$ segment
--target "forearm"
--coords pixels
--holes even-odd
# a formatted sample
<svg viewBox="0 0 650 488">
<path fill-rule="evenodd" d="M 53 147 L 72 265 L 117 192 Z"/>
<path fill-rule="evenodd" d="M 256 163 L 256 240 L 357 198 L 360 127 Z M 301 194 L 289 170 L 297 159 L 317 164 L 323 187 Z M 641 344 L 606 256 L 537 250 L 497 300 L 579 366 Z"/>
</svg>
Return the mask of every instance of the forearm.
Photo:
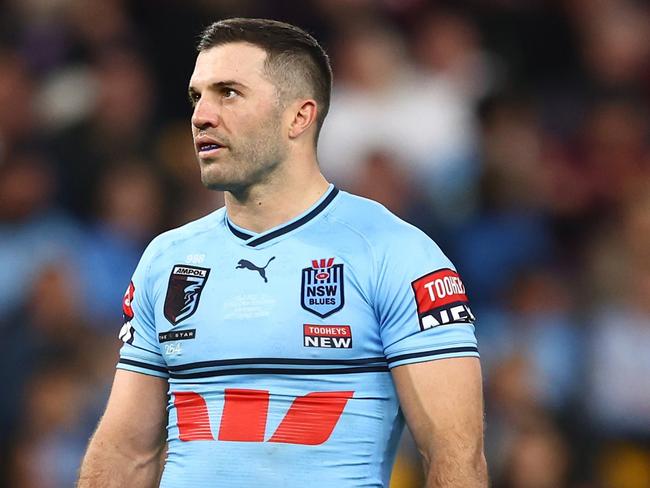
<svg viewBox="0 0 650 488">
<path fill-rule="evenodd" d="M 164 452 L 164 443 L 157 449 L 150 449 L 144 452 L 134 452 L 123 445 L 109 438 L 98 431 L 94 436 L 90 443 L 82 463 L 77 488 L 144 488 L 157 487 L 161 476 Z"/>
<path fill-rule="evenodd" d="M 426 458 L 424 464 L 426 484 L 424 488 L 487 488 L 488 484 L 487 464 L 484 456 L 482 450 L 469 455 L 446 453 L 442 453 Z"/>
</svg>

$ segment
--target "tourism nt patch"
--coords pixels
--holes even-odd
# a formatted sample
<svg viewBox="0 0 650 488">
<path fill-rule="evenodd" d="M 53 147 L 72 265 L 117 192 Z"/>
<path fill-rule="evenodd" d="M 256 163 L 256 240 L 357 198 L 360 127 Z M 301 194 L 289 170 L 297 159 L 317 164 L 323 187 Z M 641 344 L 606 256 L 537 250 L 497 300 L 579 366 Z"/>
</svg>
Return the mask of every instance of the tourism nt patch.
<svg viewBox="0 0 650 488">
<path fill-rule="evenodd" d="M 469 303 L 464 286 L 457 272 L 450 269 L 441 269 L 424 275 L 411 283 L 415 296 L 421 331 L 442 325 L 453 323 L 472 323 L 475 319 L 469 307 Z"/>
</svg>

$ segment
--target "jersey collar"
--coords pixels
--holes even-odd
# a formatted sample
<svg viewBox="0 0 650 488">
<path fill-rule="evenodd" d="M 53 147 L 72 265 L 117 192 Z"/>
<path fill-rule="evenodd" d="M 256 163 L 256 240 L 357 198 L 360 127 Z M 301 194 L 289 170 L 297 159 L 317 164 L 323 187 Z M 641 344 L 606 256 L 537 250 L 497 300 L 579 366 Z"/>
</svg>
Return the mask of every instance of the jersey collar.
<svg viewBox="0 0 650 488">
<path fill-rule="evenodd" d="M 233 224 L 228 217 L 226 212 L 224 212 L 226 224 L 227 227 L 234 236 L 244 241 L 246 246 L 253 248 L 277 238 L 303 226 L 323 212 L 328 207 L 338 194 L 340 192 L 334 185 L 330 184 L 328 189 L 323 196 L 306 211 L 292 220 L 261 233 L 254 233 Z"/>
</svg>

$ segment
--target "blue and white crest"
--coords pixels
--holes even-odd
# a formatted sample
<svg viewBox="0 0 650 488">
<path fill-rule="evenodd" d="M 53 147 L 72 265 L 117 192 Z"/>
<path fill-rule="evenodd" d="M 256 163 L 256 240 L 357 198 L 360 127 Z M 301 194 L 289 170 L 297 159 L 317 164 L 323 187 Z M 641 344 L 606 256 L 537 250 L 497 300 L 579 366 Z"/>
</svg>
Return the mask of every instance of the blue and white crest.
<svg viewBox="0 0 650 488">
<path fill-rule="evenodd" d="M 180 265 L 175 265 L 170 277 L 164 304 L 164 314 L 167 319 L 172 325 L 176 325 L 194 314 L 198 306 L 201 293 L 209 275 L 210 269 L 192 266 Z"/>
<path fill-rule="evenodd" d="M 312 260 L 312 266 L 302 270 L 301 298 L 301 307 L 323 319 L 342 309 L 344 305 L 344 279 L 343 264 L 333 264 L 334 258 L 327 259 Z"/>
</svg>

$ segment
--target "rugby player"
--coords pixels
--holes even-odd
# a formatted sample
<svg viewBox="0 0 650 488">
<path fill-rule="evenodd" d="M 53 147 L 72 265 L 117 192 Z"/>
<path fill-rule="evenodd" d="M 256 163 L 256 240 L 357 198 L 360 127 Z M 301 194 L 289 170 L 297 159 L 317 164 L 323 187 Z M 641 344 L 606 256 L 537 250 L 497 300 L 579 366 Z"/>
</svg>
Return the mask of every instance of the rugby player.
<svg viewBox="0 0 650 488">
<path fill-rule="evenodd" d="M 318 135 L 328 110 L 332 80 L 329 59 L 317 41 L 298 27 L 270 20 L 234 18 L 216 22 L 203 31 L 188 92 L 193 109 L 191 125 L 202 182 L 209 189 L 225 191 L 225 208 L 155 238 L 144 252 L 123 301 L 124 324 L 118 336 L 124 341 L 107 409 L 89 445 L 81 469 L 79 487 L 328 487 L 387 487 L 404 421 L 408 424 L 424 461 L 427 487 L 486 487 L 487 478 L 483 447 L 483 408 L 480 367 L 472 315 L 464 286 L 452 264 L 431 239 L 378 204 L 336 189 L 321 173 L 316 155 Z"/>
</svg>

